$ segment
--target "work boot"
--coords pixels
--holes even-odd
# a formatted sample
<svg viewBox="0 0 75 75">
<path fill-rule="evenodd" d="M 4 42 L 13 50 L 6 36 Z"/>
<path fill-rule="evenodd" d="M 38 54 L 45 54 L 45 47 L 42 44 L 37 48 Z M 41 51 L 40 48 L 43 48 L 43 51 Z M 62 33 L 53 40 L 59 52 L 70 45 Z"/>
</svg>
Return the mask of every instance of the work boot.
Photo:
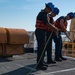
<svg viewBox="0 0 75 75">
<path fill-rule="evenodd" d="M 43 66 L 49 67 L 48 66 L 48 65 L 45 61 L 43 64 Z"/>
<path fill-rule="evenodd" d="M 61 62 L 63 60 L 61 58 L 57 57 L 55 57 L 55 60 Z"/>
<path fill-rule="evenodd" d="M 63 60 L 67 60 L 67 58 L 61 57 L 59 57 Z"/>
<path fill-rule="evenodd" d="M 56 62 L 52 60 L 46 63 L 50 64 L 55 64 Z"/>
<path fill-rule="evenodd" d="M 38 70 L 47 70 L 47 67 L 45 66 L 40 66 L 42 65 L 38 66 L 35 68 Z"/>
</svg>

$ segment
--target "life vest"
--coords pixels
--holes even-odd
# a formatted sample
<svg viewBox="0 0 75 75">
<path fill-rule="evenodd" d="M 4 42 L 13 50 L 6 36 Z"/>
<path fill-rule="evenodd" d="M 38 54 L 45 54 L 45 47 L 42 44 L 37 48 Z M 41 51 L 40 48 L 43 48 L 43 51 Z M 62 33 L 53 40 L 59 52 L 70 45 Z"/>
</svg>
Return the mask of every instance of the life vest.
<svg viewBox="0 0 75 75">
<path fill-rule="evenodd" d="M 60 23 L 59 23 L 57 19 L 54 23 L 55 27 L 58 27 L 56 28 L 61 29 Z"/>
<path fill-rule="evenodd" d="M 65 25 L 65 28 L 67 28 L 67 20 L 64 25 Z"/>
<path fill-rule="evenodd" d="M 41 21 L 40 20 L 36 20 L 36 24 L 35 27 L 41 29 L 47 30 L 48 28 L 48 26 Z"/>
<path fill-rule="evenodd" d="M 63 32 L 62 27 L 60 25 L 59 21 L 57 19 L 54 23 L 55 27 L 56 27 L 61 31 Z M 64 24 L 65 28 L 67 28 L 67 21 L 65 21 Z"/>
<path fill-rule="evenodd" d="M 53 19 L 50 15 L 50 23 L 53 25 L 54 20 Z M 47 31 L 52 32 L 53 32 L 53 29 L 49 27 L 47 30 Z"/>
</svg>

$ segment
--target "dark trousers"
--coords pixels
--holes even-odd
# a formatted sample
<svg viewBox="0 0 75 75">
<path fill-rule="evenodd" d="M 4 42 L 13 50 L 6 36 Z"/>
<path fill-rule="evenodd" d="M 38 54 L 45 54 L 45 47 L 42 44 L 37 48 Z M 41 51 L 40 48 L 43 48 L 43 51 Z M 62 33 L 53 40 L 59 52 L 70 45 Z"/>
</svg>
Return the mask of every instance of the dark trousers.
<svg viewBox="0 0 75 75">
<path fill-rule="evenodd" d="M 43 64 L 45 52 L 44 48 L 45 44 L 45 32 L 47 31 L 40 29 L 36 29 L 35 32 L 36 37 L 38 46 L 37 55 L 37 63 L 40 63 L 38 65 L 42 66 Z"/>
<path fill-rule="evenodd" d="M 58 38 L 53 32 L 53 39 L 55 43 L 55 57 L 62 57 L 62 41 L 61 32 L 59 30 L 58 34 Z"/>
<path fill-rule="evenodd" d="M 46 43 L 48 41 L 47 48 L 46 46 L 47 56 L 47 62 L 50 62 L 52 59 L 52 37 L 51 33 L 53 33 L 48 31 L 46 34 L 47 38 L 46 36 Z M 50 39 L 48 38 L 50 37 Z M 49 39 L 49 41 L 47 40 Z"/>
</svg>

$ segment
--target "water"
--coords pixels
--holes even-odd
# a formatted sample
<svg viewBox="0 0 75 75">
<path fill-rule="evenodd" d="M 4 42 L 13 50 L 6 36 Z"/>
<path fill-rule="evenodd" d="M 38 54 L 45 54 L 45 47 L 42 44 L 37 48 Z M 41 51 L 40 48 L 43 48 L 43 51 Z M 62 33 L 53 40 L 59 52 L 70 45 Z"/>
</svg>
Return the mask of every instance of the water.
<svg viewBox="0 0 75 75">
<path fill-rule="evenodd" d="M 37 45 L 36 36 L 34 39 L 34 50 L 37 50 Z M 67 35 L 61 35 L 62 37 L 62 41 L 69 41 L 69 39 L 65 36 Z M 55 48 L 55 44 L 53 40 L 52 41 L 52 47 L 53 51 Z"/>
</svg>

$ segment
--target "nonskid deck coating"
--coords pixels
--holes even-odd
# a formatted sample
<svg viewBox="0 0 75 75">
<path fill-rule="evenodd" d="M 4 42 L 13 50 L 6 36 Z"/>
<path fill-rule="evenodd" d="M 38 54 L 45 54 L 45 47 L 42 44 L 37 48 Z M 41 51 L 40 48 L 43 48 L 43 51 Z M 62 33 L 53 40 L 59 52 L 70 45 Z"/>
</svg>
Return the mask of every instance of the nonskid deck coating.
<svg viewBox="0 0 75 75">
<path fill-rule="evenodd" d="M 36 65 L 36 53 L 26 53 L 28 54 L 20 55 L 16 55 L 7 59 L 4 59 L 0 58 L 0 75 L 75 75 L 75 59 L 74 58 L 66 57 L 68 59 L 66 61 L 58 62 L 55 63 L 57 64 L 50 64 L 47 69 L 48 70 L 43 71 L 41 70 L 37 70 L 34 68 Z M 46 57 L 45 58 L 46 60 Z"/>
</svg>

